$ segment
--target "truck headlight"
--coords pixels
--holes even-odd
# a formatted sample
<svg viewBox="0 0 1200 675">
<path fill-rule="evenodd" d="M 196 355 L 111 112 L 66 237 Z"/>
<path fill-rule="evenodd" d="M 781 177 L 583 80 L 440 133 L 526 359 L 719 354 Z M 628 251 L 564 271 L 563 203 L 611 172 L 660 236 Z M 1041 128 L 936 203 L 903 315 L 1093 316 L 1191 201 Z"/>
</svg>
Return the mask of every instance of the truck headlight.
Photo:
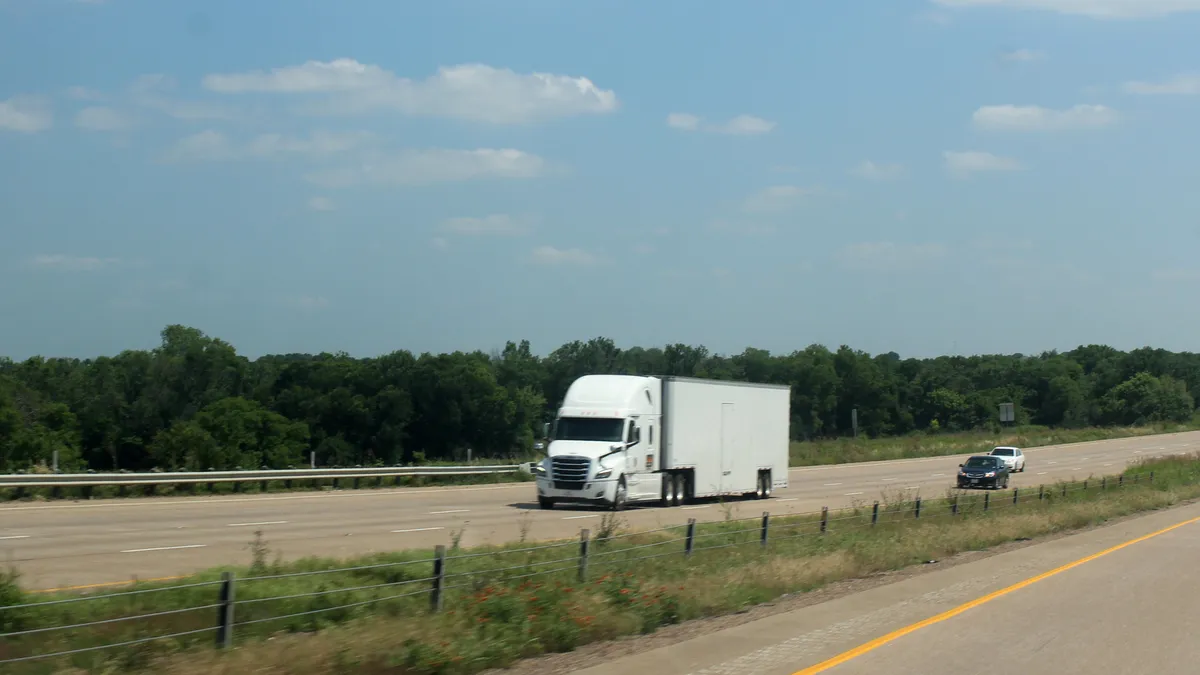
<svg viewBox="0 0 1200 675">
<path fill-rule="evenodd" d="M 594 479 L 603 479 L 607 478 L 611 476 L 612 470 L 610 469 L 601 469 L 595 474 Z"/>
<path fill-rule="evenodd" d="M 534 468 L 534 474 L 541 476 L 545 476 L 547 472 L 544 466 L 539 463 Z"/>
</svg>

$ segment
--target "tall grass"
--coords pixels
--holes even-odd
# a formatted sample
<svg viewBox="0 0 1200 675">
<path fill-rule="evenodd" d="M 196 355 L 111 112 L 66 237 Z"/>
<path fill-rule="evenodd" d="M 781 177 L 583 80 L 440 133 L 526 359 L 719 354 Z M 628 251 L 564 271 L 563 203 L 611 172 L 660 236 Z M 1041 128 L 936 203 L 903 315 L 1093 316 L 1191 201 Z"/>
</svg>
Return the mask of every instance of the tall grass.
<svg viewBox="0 0 1200 675">
<path fill-rule="evenodd" d="M 433 560 L 429 552 L 388 553 L 344 562 L 312 558 L 286 564 L 270 561 L 270 542 L 256 539 L 251 568 L 236 569 L 236 651 L 224 654 L 211 649 L 215 631 L 52 659 L 0 665 L 14 675 L 67 672 L 258 673 L 316 674 L 385 672 L 464 675 L 547 652 L 567 651 L 586 643 L 645 632 L 690 619 L 723 614 L 839 580 L 858 577 L 1025 538 L 1082 528 L 1118 516 L 1168 506 L 1200 495 L 1200 455 L 1152 460 L 1108 478 L 1022 489 L 1014 503 L 1012 491 L 922 496 L 899 492 L 885 496 L 876 515 L 871 503 L 829 513 L 822 533 L 820 513 L 772 518 L 763 547 L 760 518 L 696 524 L 693 555 L 684 556 L 686 524 L 645 532 L 630 532 L 618 515 L 607 518 L 591 541 L 586 576 L 580 578 L 579 541 L 466 549 L 447 557 L 442 613 L 430 612 Z M 14 578 L 0 585 L 0 633 L 12 633 L 94 621 L 109 622 L 76 630 L 43 632 L 0 638 L 0 660 L 209 628 L 215 625 L 219 570 L 212 570 L 184 587 L 145 586 L 81 602 L 71 595 L 35 596 L 21 594 Z M 112 622 L 117 619 L 178 610 L 151 618 Z"/>
</svg>

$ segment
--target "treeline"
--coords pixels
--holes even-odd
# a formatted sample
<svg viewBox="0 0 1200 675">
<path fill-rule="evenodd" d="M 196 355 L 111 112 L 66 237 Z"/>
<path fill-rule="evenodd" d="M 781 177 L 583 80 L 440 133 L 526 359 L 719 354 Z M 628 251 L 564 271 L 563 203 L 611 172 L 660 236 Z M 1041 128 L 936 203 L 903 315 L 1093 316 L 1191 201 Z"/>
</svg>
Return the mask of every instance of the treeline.
<svg viewBox="0 0 1200 675">
<path fill-rule="evenodd" d="M 999 403 L 1015 402 L 1017 423 L 1072 427 L 1122 425 L 1191 420 L 1196 408 L 1190 392 L 1200 388 L 1200 355 L 1145 348 L 1126 353 L 1106 346 L 1084 346 L 1065 353 L 905 359 L 894 353 L 872 355 L 843 346 L 834 352 L 818 344 L 783 356 L 752 348 L 731 357 L 688 345 L 621 349 L 607 338 L 570 342 L 542 359 L 532 354 L 528 342 L 508 343 L 503 351 L 415 355 L 404 350 L 362 360 L 340 353 L 271 355 L 252 360 L 238 355 L 232 345 L 187 326 L 171 325 L 162 331 L 160 347 L 87 360 L 36 357 L 20 362 L 0 358 L 0 471 L 28 470 L 47 465 L 57 450 L 60 470 L 151 470 L 305 466 L 313 450 L 320 465 L 341 466 L 463 460 L 469 448 L 475 457 L 528 456 L 541 423 L 549 420 L 573 378 L 590 373 L 674 375 L 788 384 L 792 387 L 792 436 L 799 440 L 851 434 L 851 410 L 858 409 L 859 432 L 874 436 L 970 429 L 997 425 Z"/>
</svg>

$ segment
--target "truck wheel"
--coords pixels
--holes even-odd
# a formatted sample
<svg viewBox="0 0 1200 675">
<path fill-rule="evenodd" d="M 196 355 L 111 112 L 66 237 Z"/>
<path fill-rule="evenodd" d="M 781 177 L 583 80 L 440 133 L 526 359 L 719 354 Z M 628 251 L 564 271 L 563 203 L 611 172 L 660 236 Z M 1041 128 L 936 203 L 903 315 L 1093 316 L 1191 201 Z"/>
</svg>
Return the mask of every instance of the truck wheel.
<svg viewBox="0 0 1200 675">
<path fill-rule="evenodd" d="M 627 490 L 625 478 L 622 476 L 619 480 L 613 502 L 611 506 L 611 511 L 621 511 L 625 509 L 627 498 Z"/>
<path fill-rule="evenodd" d="M 770 499 L 772 492 L 772 477 L 770 471 L 763 473 L 763 499 Z"/>
<path fill-rule="evenodd" d="M 760 500 L 765 498 L 765 477 L 763 473 L 759 471 L 755 493 L 755 498 Z"/>
<path fill-rule="evenodd" d="M 686 479 L 684 475 L 680 474 L 673 475 L 672 485 L 675 495 L 674 501 L 677 506 L 685 504 L 686 498 Z"/>
<path fill-rule="evenodd" d="M 538 496 L 538 501 L 539 507 L 544 510 L 553 509 L 555 503 L 553 499 Z"/>
<path fill-rule="evenodd" d="M 662 492 L 661 507 L 668 508 L 676 505 L 675 477 L 671 474 L 667 474 L 663 476 L 661 490 Z"/>
</svg>

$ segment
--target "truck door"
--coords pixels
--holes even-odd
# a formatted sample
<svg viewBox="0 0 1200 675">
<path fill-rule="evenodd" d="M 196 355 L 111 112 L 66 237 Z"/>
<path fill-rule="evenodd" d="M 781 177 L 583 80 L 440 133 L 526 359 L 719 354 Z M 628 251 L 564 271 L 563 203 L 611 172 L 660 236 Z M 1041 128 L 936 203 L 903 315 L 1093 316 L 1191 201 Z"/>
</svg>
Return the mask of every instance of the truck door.
<svg viewBox="0 0 1200 675">
<path fill-rule="evenodd" d="M 732 472 L 734 463 L 736 461 L 739 436 L 736 426 L 737 417 L 734 403 L 721 403 L 721 429 L 720 462 L 721 473 L 720 484 L 720 493 L 726 493 L 735 490 L 734 481 L 735 477 Z"/>
</svg>

